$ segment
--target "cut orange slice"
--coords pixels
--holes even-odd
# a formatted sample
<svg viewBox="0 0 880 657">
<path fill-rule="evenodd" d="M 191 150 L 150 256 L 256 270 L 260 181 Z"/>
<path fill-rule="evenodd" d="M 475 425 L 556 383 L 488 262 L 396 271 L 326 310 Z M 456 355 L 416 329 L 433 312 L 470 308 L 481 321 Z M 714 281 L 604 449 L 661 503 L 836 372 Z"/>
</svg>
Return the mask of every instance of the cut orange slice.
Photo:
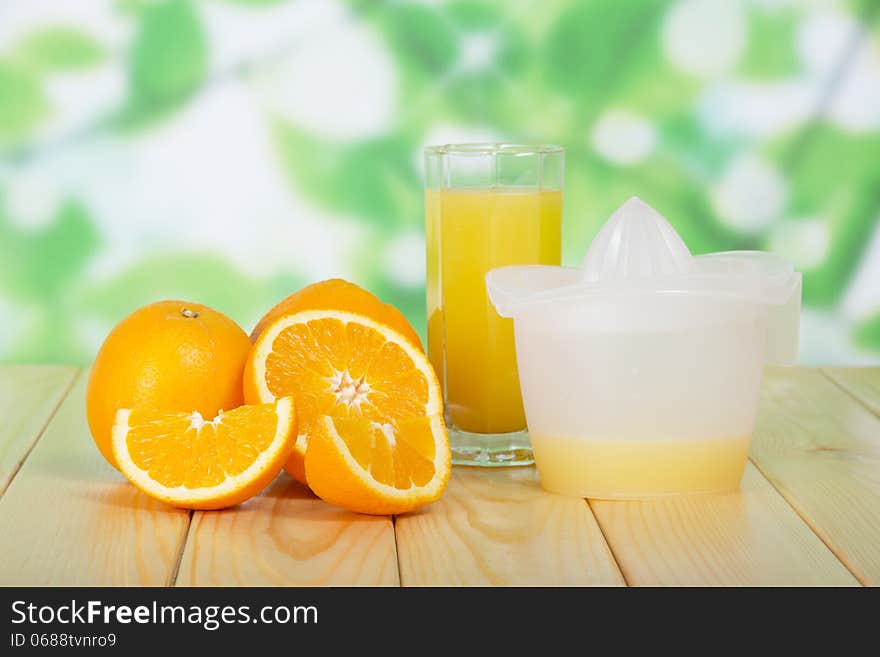
<svg viewBox="0 0 880 657">
<path fill-rule="evenodd" d="M 434 415 L 429 417 L 413 418 L 390 423 L 377 422 L 358 417 L 341 417 L 323 416 L 314 425 L 308 441 L 305 462 L 306 477 L 314 493 L 329 503 L 362 513 L 382 515 L 404 513 L 434 501 L 440 497 L 449 479 L 452 458 L 442 416 Z"/>
<path fill-rule="evenodd" d="M 377 422 L 394 424 L 403 419 L 442 414 L 442 398 L 436 374 L 424 353 L 406 336 L 389 326 L 357 313 L 325 309 L 298 312 L 277 317 L 262 330 L 246 363 L 244 375 L 244 392 L 247 403 L 267 403 L 287 394 L 294 397 L 299 419 L 299 434 L 285 469 L 294 477 L 305 484 L 304 458 L 314 423 L 322 416 L 360 417 Z"/>
<path fill-rule="evenodd" d="M 196 509 L 218 509 L 238 504 L 257 494 L 277 476 L 290 453 L 296 431 L 296 415 L 291 397 L 285 397 L 272 404 L 245 406 L 226 412 L 221 411 L 213 420 L 206 420 L 198 413 L 168 413 L 144 409 L 120 409 L 117 413 L 112 433 L 113 452 L 122 473 L 136 486 L 150 496 L 173 506 Z"/>
</svg>

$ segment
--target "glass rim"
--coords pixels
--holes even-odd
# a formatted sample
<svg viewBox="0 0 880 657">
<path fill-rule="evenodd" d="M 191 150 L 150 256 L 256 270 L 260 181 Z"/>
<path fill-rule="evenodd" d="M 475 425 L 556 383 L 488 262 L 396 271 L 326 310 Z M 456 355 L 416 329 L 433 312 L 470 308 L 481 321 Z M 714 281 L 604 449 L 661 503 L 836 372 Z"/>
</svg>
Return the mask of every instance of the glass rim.
<svg viewBox="0 0 880 657">
<path fill-rule="evenodd" d="M 564 153 L 564 147 L 554 144 L 544 143 L 475 142 L 473 143 L 452 143 L 428 146 L 424 148 L 425 155 L 464 154 L 488 155 L 497 153 L 508 154 L 541 154 Z"/>
</svg>

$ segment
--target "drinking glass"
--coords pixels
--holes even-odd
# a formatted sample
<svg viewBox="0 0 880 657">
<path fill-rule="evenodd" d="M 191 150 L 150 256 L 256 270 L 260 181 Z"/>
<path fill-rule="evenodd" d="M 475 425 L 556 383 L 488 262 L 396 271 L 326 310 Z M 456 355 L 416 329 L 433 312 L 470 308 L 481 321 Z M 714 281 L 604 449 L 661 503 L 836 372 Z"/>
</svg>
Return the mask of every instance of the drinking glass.
<svg viewBox="0 0 880 657">
<path fill-rule="evenodd" d="M 533 462 L 518 378 L 512 321 L 499 316 L 487 297 L 485 275 L 492 268 L 516 264 L 560 265 L 564 149 L 556 145 L 488 143 L 431 146 L 426 149 L 426 218 L 428 353 L 442 386 L 454 464 L 494 466 L 525 465 Z"/>
</svg>

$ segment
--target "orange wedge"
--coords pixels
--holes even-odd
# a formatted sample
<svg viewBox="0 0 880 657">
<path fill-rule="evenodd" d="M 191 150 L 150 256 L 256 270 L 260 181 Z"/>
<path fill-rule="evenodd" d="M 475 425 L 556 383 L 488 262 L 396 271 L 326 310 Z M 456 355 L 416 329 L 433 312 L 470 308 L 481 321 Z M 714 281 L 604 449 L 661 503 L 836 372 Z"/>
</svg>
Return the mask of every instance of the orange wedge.
<svg viewBox="0 0 880 657">
<path fill-rule="evenodd" d="M 450 474 L 451 456 L 445 425 L 440 415 L 401 420 L 393 424 L 373 421 L 358 417 L 341 417 L 323 416 L 315 424 L 309 438 L 305 460 L 306 477 L 313 492 L 329 503 L 362 513 L 379 515 L 404 513 L 434 501 L 443 493 Z"/>
<path fill-rule="evenodd" d="M 112 432 L 113 454 L 122 473 L 147 495 L 174 506 L 195 509 L 218 509 L 238 504 L 257 494 L 277 476 L 289 455 L 296 432 L 296 416 L 292 399 L 286 396 L 271 404 L 243 406 L 227 412 L 222 411 L 212 420 L 206 420 L 198 413 L 170 413 L 140 408 L 118 410 Z"/>
<path fill-rule="evenodd" d="M 304 467 L 307 442 L 311 436 L 314 424 L 323 416 L 360 417 L 377 422 L 395 424 L 400 420 L 442 414 L 442 396 L 436 375 L 424 352 L 407 336 L 390 326 L 358 313 L 329 309 L 319 309 L 280 315 L 262 329 L 246 362 L 244 373 L 244 395 L 247 403 L 266 403 L 287 395 L 293 396 L 299 419 L 299 434 L 285 468 L 296 479 L 308 484 Z"/>
</svg>

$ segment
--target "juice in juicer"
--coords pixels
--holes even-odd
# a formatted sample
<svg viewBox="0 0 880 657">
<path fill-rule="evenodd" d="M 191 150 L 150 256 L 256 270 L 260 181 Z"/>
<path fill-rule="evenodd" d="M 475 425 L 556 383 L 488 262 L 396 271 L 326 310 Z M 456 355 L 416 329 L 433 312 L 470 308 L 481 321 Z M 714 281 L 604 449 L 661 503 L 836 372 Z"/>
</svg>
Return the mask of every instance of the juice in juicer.
<svg viewBox="0 0 880 657">
<path fill-rule="evenodd" d="M 513 317 L 517 360 L 527 423 L 542 485 L 550 491 L 584 497 L 623 499 L 685 493 L 735 491 L 745 468 L 756 412 L 763 364 L 791 364 L 796 356 L 801 278 L 782 258 L 763 252 L 728 252 L 694 257 L 671 225 L 657 211 L 633 197 L 614 213 L 592 243 L 581 268 L 542 266 L 511 266 L 491 270 L 486 277 L 489 296 L 501 317 Z"/>
</svg>

